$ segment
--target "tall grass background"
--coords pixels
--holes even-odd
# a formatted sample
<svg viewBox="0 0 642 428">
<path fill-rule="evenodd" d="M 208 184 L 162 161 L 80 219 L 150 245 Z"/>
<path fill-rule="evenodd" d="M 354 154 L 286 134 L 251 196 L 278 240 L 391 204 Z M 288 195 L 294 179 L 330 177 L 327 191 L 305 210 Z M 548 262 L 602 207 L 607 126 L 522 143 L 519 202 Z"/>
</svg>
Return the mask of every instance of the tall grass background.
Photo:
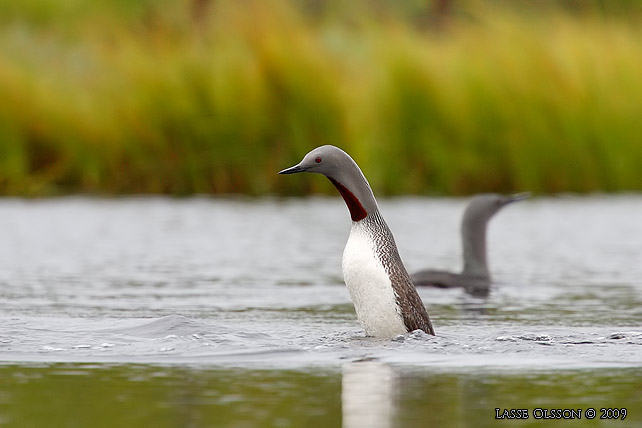
<svg viewBox="0 0 642 428">
<path fill-rule="evenodd" d="M 438 12 L 431 2 L 272 0 L 77 0 L 66 2 L 51 0 L 0 0 L 0 101 L 0 194 L 11 195 L 161 193 L 181 195 L 195 193 L 298 194 L 331 190 L 325 180 L 286 179 L 275 172 L 294 163 L 317 144 L 336 144 L 355 157 L 378 194 L 467 194 L 486 191 L 580 192 L 642 190 L 642 6 L 633 1 L 531 2 L 517 0 L 446 2 L 448 9 Z"/>
</svg>

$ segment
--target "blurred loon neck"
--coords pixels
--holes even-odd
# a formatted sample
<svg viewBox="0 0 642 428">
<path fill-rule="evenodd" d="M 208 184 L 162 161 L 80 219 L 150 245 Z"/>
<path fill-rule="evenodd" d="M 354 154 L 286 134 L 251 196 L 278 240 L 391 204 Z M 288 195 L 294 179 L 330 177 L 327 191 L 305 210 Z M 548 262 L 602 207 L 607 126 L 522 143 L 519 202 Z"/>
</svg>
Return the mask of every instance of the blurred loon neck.
<svg viewBox="0 0 642 428">
<path fill-rule="evenodd" d="M 486 246 L 486 233 L 485 228 L 481 228 L 474 230 L 470 230 L 465 227 L 462 231 L 462 241 L 464 265 L 462 274 L 466 275 L 486 278 L 490 277 L 487 261 Z"/>
</svg>

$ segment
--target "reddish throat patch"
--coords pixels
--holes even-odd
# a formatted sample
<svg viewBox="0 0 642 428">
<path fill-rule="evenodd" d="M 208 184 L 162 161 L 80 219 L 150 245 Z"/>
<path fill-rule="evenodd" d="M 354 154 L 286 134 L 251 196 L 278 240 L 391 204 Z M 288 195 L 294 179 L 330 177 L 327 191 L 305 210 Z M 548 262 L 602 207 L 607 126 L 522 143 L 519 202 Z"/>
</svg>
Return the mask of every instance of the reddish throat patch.
<svg viewBox="0 0 642 428">
<path fill-rule="evenodd" d="M 350 212 L 353 221 L 359 221 L 363 219 L 367 216 L 367 212 L 358 199 L 353 193 L 337 181 L 333 179 L 328 177 L 337 189 L 343 198 Z"/>
</svg>

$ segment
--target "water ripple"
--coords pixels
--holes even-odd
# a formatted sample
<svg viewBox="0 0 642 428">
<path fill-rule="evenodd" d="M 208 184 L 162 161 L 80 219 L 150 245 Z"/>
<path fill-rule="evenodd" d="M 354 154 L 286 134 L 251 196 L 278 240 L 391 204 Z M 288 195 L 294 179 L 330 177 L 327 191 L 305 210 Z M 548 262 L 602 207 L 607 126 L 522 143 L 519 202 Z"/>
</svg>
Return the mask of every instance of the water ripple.
<svg viewBox="0 0 642 428">
<path fill-rule="evenodd" d="M 349 361 L 378 360 L 393 364 L 448 368 L 484 367 L 526 369 L 639 365 L 642 360 L 642 263 L 642 224 L 638 220 L 642 207 L 642 195 L 534 198 L 502 212 L 491 223 L 489 232 L 490 262 L 497 282 L 487 298 L 470 297 L 458 290 L 420 289 L 438 334 L 436 338 L 415 332 L 386 341 L 364 338 L 340 275 L 341 255 L 350 223 L 340 198 L 277 199 L 169 199 L 165 198 L 0 200 L 0 325 L 0 360 L 4 362 L 113 362 L 157 364 L 210 364 L 297 367 L 322 365 L 337 366 Z M 466 199 L 399 198 L 381 201 L 381 209 L 394 234 L 408 270 L 431 267 L 459 269 L 458 224 Z"/>
</svg>

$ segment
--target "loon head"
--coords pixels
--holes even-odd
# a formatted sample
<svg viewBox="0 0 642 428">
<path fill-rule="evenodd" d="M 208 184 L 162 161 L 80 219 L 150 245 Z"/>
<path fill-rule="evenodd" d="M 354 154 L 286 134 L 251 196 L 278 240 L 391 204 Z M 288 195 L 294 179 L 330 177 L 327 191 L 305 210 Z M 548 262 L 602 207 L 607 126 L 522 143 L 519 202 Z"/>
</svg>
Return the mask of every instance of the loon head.
<svg viewBox="0 0 642 428">
<path fill-rule="evenodd" d="M 462 228 L 471 227 L 479 227 L 483 226 L 503 207 L 511 203 L 523 200 L 530 197 L 530 192 L 525 192 L 512 195 L 488 194 L 483 194 L 475 196 L 469 203 L 465 211 L 462 221 Z"/>
<path fill-rule="evenodd" d="M 353 221 L 359 221 L 378 210 L 378 207 L 369 183 L 356 163 L 346 152 L 336 146 L 324 145 L 311 150 L 298 164 L 279 172 L 279 174 L 290 174 L 302 172 L 318 173 L 327 177 L 337 188 L 347 205 Z"/>
</svg>

